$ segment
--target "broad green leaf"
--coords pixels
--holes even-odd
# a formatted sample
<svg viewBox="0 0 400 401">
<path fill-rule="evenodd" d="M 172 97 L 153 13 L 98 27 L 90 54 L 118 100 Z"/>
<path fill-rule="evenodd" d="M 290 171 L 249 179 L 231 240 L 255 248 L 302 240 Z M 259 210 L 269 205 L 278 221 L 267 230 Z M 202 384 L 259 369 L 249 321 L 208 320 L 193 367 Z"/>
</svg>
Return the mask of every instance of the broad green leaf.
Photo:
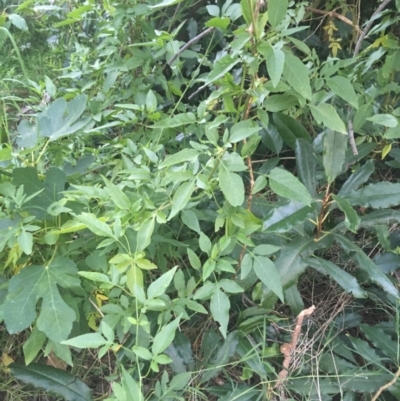
<svg viewBox="0 0 400 401">
<path fill-rule="evenodd" d="M 168 155 L 163 162 L 159 164 L 159 169 L 171 166 L 176 164 L 180 164 L 186 162 L 194 162 L 197 158 L 199 155 L 198 151 L 197 151 L 193 149 L 186 148 L 172 155 Z"/>
<path fill-rule="evenodd" d="M 18 245 L 19 245 L 22 250 L 26 255 L 30 255 L 32 253 L 33 241 L 33 236 L 30 232 L 24 231 L 22 231 L 17 238 Z"/>
<path fill-rule="evenodd" d="M 183 223 L 189 228 L 194 231 L 198 233 L 201 231 L 199 221 L 197 215 L 191 210 L 183 210 L 181 213 L 181 218 Z"/>
<path fill-rule="evenodd" d="M 196 123 L 196 117 L 193 113 L 189 112 L 187 113 L 183 113 L 168 117 L 161 120 L 152 126 L 152 128 L 175 128 L 184 125 L 188 125 Z"/>
<path fill-rule="evenodd" d="M 109 277 L 105 274 L 97 272 L 81 271 L 78 272 L 79 276 L 80 276 L 92 281 L 95 281 L 105 283 L 110 283 L 110 281 Z"/>
<path fill-rule="evenodd" d="M 137 234 L 137 251 L 141 251 L 148 247 L 148 246 L 151 242 L 151 238 L 154 230 L 155 224 L 155 220 L 154 216 L 143 223 L 140 227 Z"/>
<path fill-rule="evenodd" d="M 396 210 L 386 209 L 380 209 L 382 210 L 377 210 L 364 216 L 361 216 L 361 220 L 360 227 L 365 228 L 370 228 L 380 224 L 400 223 L 400 212 Z"/>
<path fill-rule="evenodd" d="M 218 287 L 217 287 L 213 293 L 211 297 L 210 305 L 210 309 L 213 319 L 220 324 L 219 330 L 224 338 L 226 338 L 229 319 L 230 301 L 226 294 Z"/>
<path fill-rule="evenodd" d="M 204 263 L 203 268 L 203 272 L 202 276 L 203 282 L 214 272 L 216 267 L 216 264 L 215 260 L 211 259 L 209 259 Z"/>
<path fill-rule="evenodd" d="M 371 103 L 367 103 L 359 107 L 359 108 L 355 114 L 353 121 L 353 128 L 355 132 L 359 132 L 360 130 L 366 122 L 368 117 L 370 117 L 373 113 L 373 108 Z"/>
<path fill-rule="evenodd" d="M 219 285 L 225 292 L 232 293 L 240 293 L 244 291 L 244 289 L 238 284 L 234 281 L 229 279 L 222 279 L 219 281 Z"/>
<path fill-rule="evenodd" d="M 275 253 L 279 250 L 280 250 L 280 247 L 278 246 L 273 245 L 269 244 L 259 244 L 261 245 L 257 245 L 253 250 L 253 253 L 257 255 L 265 256 L 274 254 Z"/>
<path fill-rule="evenodd" d="M 31 123 L 30 122 L 26 120 L 22 120 L 18 125 L 17 129 L 19 134 L 16 140 L 17 143 L 20 148 L 23 148 L 28 149 L 33 147 L 37 144 L 38 138 L 38 133 L 36 127 L 33 127 Z"/>
<path fill-rule="evenodd" d="M 323 103 L 316 106 L 309 105 L 311 112 L 314 118 L 318 124 L 321 124 L 328 128 L 341 133 L 347 136 L 347 131 L 345 125 L 332 105 L 325 103 Z"/>
<path fill-rule="evenodd" d="M 91 401 L 93 400 L 91 392 L 85 383 L 73 375 L 62 370 L 43 364 L 31 364 L 28 366 L 16 363 L 12 363 L 9 367 L 13 376 L 17 379 L 34 387 L 43 389 L 47 392 L 53 393 L 58 397 L 62 397 L 67 401 Z"/>
<path fill-rule="evenodd" d="M 152 354 L 156 355 L 160 354 L 165 351 L 167 347 L 171 344 L 175 336 L 176 331 L 179 325 L 181 317 L 180 316 L 171 322 L 164 326 L 155 336 L 153 340 L 152 349 Z"/>
<path fill-rule="evenodd" d="M 356 298 L 365 298 L 367 297 L 366 293 L 360 286 L 356 279 L 350 274 L 333 263 L 331 261 L 316 257 L 312 257 L 307 259 L 310 266 L 317 270 L 321 273 L 329 275 L 332 279 L 338 283 L 344 290 L 351 294 Z"/>
<path fill-rule="evenodd" d="M 354 242 L 347 238 L 341 235 L 337 234 L 333 234 L 335 239 L 342 247 L 347 253 L 355 253 L 355 258 L 357 261 L 360 268 L 366 272 L 369 277 L 371 281 L 381 286 L 384 291 L 393 296 L 397 298 L 398 296 L 398 291 L 394 285 L 386 275 L 379 270 L 375 264 Z"/>
<path fill-rule="evenodd" d="M 367 120 L 379 125 L 382 125 L 389 128 L 393 128 L 398 126 L 398 120 L 395 116 L 388 114 L 377 114 L 373 116 L 368 118 L 367 119 Z"/>
<path fill-rule="evenodd" d="M 268 97 L 264 102 L 265 110 L 273 113 L 278 112 L 285 110 L 287 110 L 294 106 L 298 105 L 298 100 L 295 96 L 287 94 L 279 95 L 278 93 L 277 95 L 273 95 Z"/>
<path fill-rule="evenodd" d="M 360 167 L 356 170 L 354 172 L 345 182 L 338 193 L 338 196 L 344 198 L 352 191 L 356 190 L 363 184 L 368 181 L 369 178 L 374 171 L 374 161 L 370 158 L 364 165 Z"/>
<path fill-rule="evenodd" d="M 310 205 L 312 200 L 311 196 L 303 184 L 293 175 L 289 172 L 281 168 L 274 168 L 268 175 L 270 187 L 277 195 L 284 197 L 290 200 L 295 201 L 302 203 L 306 205 Z"/>
<path fill-rule="evenodd" d="M 287 115 L 280 113 L 273 113 L 273 121 L 279 133 L 283 140 L 287 145 L 293 149 L 295 148 L 297 138 L 303 138 L 308 141 L 311 142 L 310 134 L 307 131 L 298 121 Z"/>
<path fill-rule="evenodd" d="M 388 208 L 392 206 L 396 206 L 400 204 L 400 183 L 379 182 L 375 184 L 370 184 L 363 188 L 356 191 L 350 192 L 346 197 L 349 202 L 353 205 L 359 205 L 364 207 L 381 208 Z"/>
<path fill-rule="evenodd" d="M 144 399 L 140 386 L 126 370 L 123 365 L 122 367 L 121 365 L 122 375 L 122 381 L 123 387 L 125 391 L 126 397 L 126 401 L 134 400 L 135 401 L 144 401 Z"/>
<path fill-rule="evenodd" d="M 294 315 L 298 315 L 299 313 L 305 309 L 304 303 L 301 295 L 297 285 L 293 285 L 284 291 L 285 303 L 289 305 L 291 310 Z"/>
<path fill-rule="evenodd" d="M 381 328 L 372 326 L 367 324 L 361 324 L 360 326 L 361 330 L 365 335 L 368 340 L 379 350 L 384 353 L 387 357 L 394 361 L 398 360 L 397 359 L 398 351 L 398 341 L 393 341 L 391 337 L 382 330 Z"/>
<path fill-rule="evenodd" d="M 8 295 L 4 303 L 4 319 L 8 332 L 12 334 L 22 331 L 31 325 L 36 317 L 36 305 L 40 298 L 42 302 L 41 308 L 37 322 L 37 328 L 46 334 L 49 339 L 59 342 L 67 338 L 72 328 L 72 324 L 76 317 L 74 310 L 67 305 L 61 296 L 57 286 L 65 288 L 80 288 L 80 280 L 76 277 L 77 273 L 76 265 L 69 259 L 59 257 L 54 259 L 50 265 L 46 267 L 36 265 L 24 267 L 21 272 L 11 278 L 9 285 Z"/>
<path fill-rule="evenodd" d="M 98 219 L 94 214 L 88 213 L 82 213 L 74 218 L 74 219 L 83 224 L 91 231 L 95 234 L 99 236 L 104 237 L 115 238 L 109 225 Z"/>
<path fill-rule="evenodd" d="M 246 120 L 248 121 L 242 121 L 233 125 L 231 129 L 231 134 L 228 142 L 235 143 L 247 138 L 252 135 L 259 132 L 262 128 L 257 125 L 256 127 L 253 122 Z"/>
<path fill-rule="evenodd" d="M 193 181 L 182 183 L 176 191 L 173 198 L 171 211 L 168 217 L 168 220 L 177 215 L 188 203 L 195 188 L 195 181 Z"/>
<path fill-rule="evenodd" d="M 220 187 L 227 201 L 233 206 L 240 206 L 244 203 L 244 199 L 245 193 L 243 181 L 241 177 L 237 174 L 226 170 L 224 166 L 222 166 L 219 171 L 219 179 Z"/>
<path fill-rule="evenodd" d="M 108 341 L 99 333 L 87 333 L 89 334 L 84 334 L 61 342 L 61 344 L 71 346 L 82 349 L 91 348 L 97 348 L 104 345 L 109 344 L 113 344 Z"/>
<path fill-rule="evenodd" d="M 356 233 L 360 223 L 360 219 L 356 212 L 352 207 L 349 201 L 345 199 L 333 194 L 332 196 L 341 211 L 345 213 L 345 223 L 349 230 L 355 233 Z"/>
<path fill-rule="evenodd" d="M 305 206 L 304 204 L 292 201 L 284 205 L 275 207 L 270 215 L 264 220 L 263 225 L 263 230 L 270 232 L 286 232 L 299 227 L 299 225 L 307 221 L 308 216 L 314 211 L 315 207 L 313 206 Z"/>
<path fill-rule="evenodd" d="M 300 179 L 305 186 L 309 192 L 311 196 L 315 196 L 316 192 L 317 180 L 316 176 L 317 162 L 312 145 L 306 140 L 302 138 L 296 140 L 295 150 L 296 158 L 296 165 L 298 174 Z"/>
<path fill-rule="evenodd" d="M 258 48 L 259 52 L 263 55 L 266 61 L 267 70 L 273 85 L 275 88 L 279 84 L 283 71 L 285 59 L 285 54 L 281 49 L 276 49 L 268 42 L 263 41 Z"/>
<path fill-rule="evenodd" d="M 268 20 L 274 30 L 281 22 L 282 22 L 286 15 L 287 10 L 288 6 L 288 0 L 269 0 L 268 3 Z"/>
<path fill-rule="evenodd" d="M 111 199 L 117 207 L 118 207 L 123 210 L 129 210 L 131 205 L 131 202 L 130 202 L 128 197 L 127 196 L 119 187 L 108 180 L 103 176 L 102 177 L 105 183 L 109 194 Z"/>
<path fill-rule="evenodd" d="M 282 302 L 284 302 L 284 298 L 282 285 L 281 278 L 275 265 L 268 257 L 256 255 L 254 256 L 253 269 L 255 273 L 262 283 L 272 291 L 279 297 Z"/>
<path fill-rule="evenodd" d="M 351 105 L 356 109 L 358 109 L 358 99 L 350 80 L 342 76 L 336 76 L 327 79 L 326 82 L 329 88 L 337 95 L 343 99 Z"/>
<path fill-rule="evenodd" d="M 157 99 L 153 91 L 151 90 L 150 89 L 146 96 L 146 108 L 149 113 L 153 113 L 157 108 Z"/>
<path fill-rule="evenodd" d="M 26 365 L 29 365 L 36 357 L 44 344 L 46 339 L 46 335 L 35 327 L 32 332 L 28 339 L 24 342 L 23 346 L 23 350 L 25 362 Z"/>
<path fill-rule="evenodd" d="M 287 53 L 285 57 L 283 75 L 291 87 L 297 91 L 301 95 L 306 99 L 311 100 L 312 94 L 308 69 L 299 58 L 289 53 Z M 275 0 L 276 2 L 280 2 L 280 0 Z"/>
<path fill-rule="evenodd" d="M 335 131 L 329 131 L 325 133 L 323 140 L 323 146 L 324 150 L 323 159 L 323 163 L 325 171 L 326 176 L 329 184 L 333 182 L 338 175 L 342 172 L 343 165 L 345 158 L 345 152 L 347 148 L 347 144 L 348 138 L 340 133 Z"/>
<path fill-rule="evenodd" d="M 147 295 L 148 299 L 155 298 L 165 294 L 166 289 L 167 289 L 170 284 L 177 269 L 177 265 L 175 267 L 163 274 L 157 279 L 151 283 L 147 290 Z"/>
<path fill-rule="evenodd" d="M 209 74 L 205 81 L 205 85 L 207 85 L 225 76 L 225 74 L 231 70 L 240 60 L 238 57 L 233 58 L 231 55 L 225 55 L 216 62 L 214 63 L 214 67 L 213 69 Z"/>
<path fill-rule="evenodd" d="M 197 255 L 189 248 L 187 248 L 187 251 L 190 264 L 193 268 L 197 270 L 201 268 L 201 262 Z"/>
<path fill-rule="evenodd" d="M 8 14 L 8 18 L 11 23 L 16 27 L 21 30 L 26 31 L 28 31 L 28 27 L 24 18 L 17 14 Z"/>
</svg>

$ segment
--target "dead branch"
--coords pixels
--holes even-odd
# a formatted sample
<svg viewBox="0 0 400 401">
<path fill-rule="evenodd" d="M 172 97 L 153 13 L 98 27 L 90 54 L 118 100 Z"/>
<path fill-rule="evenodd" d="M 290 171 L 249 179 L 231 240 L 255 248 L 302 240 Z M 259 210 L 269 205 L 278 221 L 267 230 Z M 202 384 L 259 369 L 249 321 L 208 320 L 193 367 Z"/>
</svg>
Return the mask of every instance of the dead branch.
<svg viewBox="0 0 400 401">
<path fill-rule="evenodd" d="M 397 372 L 395 374 L 392 380 L 387 383 L 379 388 L 379 389 L 376 393 L 371 400 L 372 401 L 377 401 L 378 399 L 378 398 L 383 391 L 387 389 L 395 383 L 400 376 L 400 367 Z"/>
</svg>

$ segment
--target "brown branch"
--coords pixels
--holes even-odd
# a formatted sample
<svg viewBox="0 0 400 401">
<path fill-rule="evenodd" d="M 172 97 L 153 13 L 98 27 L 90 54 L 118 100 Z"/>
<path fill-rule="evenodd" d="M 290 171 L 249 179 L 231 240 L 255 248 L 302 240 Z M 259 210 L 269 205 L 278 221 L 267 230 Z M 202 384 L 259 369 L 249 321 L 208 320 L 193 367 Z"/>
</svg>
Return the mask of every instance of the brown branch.
<svg viewBox="0 0 400 401">
<path fill-rule="evenodd" d="M 308 6 L 307 10 L 317 14 L 331 16 L 329 17 L 334 17 L 355 28 L 358 34 L 361 34 L 361 30 L 359 26 L 355 24 L 349 19 L 341 14 L 338 13 L 334 11 L 328 11 L 317 9 Z"/>
<path fill-rule="evenodd" d="M 173 63 L 179 56 L 181 54 L 188 48 L 199 40 L 203 37 L 210 33 L 215 29 L 214 27 L 210 27 L 196 36 L 190 40 L 183 46 L 179 49 L 177 53 L 169 60 L 167 64 L 168 64 L 170 67 Z"/>
<path fill-rule="evenodd" d="M 387 389 L 395 383 L 400 376 L 400 367 L 397 372 L 395 374 L 392 380 L 387 383 L 379 388 L 379 389 L 371 400 L 372 401 L 377 401 L 378 399 L 378 398 L 383 391 Z"/>
<path fill-rule="evenodd" d="M 279 372 L 278 376 L 278 380 L 275 384 L 274 388 L 281 387 L 283 383 L 286 379 L 288 375 L 291 361 L 296 349 L 298 338 L 300 334 L 301 328 L 304 318 L 304 317 L 309 316 L 316 310 L 314 305 L 309 308 L 304 310 L 297 316 L 296 325 L 290 343 L 283 343 L 280 349 L 284 356 L 284 360 L 282 365 L 283 369 Z"/>
</svg>

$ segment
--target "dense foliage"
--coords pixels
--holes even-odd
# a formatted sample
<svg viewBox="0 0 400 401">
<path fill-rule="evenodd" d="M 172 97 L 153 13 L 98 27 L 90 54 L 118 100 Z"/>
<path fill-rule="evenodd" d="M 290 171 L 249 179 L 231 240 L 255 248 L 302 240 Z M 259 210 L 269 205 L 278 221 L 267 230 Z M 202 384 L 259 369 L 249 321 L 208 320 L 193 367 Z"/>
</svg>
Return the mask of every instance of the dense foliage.
<svg viewBox="0 0 400 401">
<path fill-rule="evenodd" d="M 2 0 L 0 22 L 0 117 L 0 307 L 1 335 L 19 345 L 3 350 L 3 372 L 69 400 L 92 400 L 89 387 L 73 373 L 80 354 L 91 348 L 99 361 L 109 360 L 108 388 L 95 398 L 111 400 L 251 400 L 288 399 L 315 400 L 400 399 L 398 299 L 396 271 L 400 265 L 398 224 L 400 220 L 400 186 L 397 175 L 400 164 L 400 85 L 399 1 L 370 2 L 333 0 L 329 2 L 274 0 L 224 0 L 214 3 L 175 0 L 55 2 L 28 0 L 22 3 Z M 56 368 L 43 365 L 45 356 L 57 360 Z"/>
</svg>

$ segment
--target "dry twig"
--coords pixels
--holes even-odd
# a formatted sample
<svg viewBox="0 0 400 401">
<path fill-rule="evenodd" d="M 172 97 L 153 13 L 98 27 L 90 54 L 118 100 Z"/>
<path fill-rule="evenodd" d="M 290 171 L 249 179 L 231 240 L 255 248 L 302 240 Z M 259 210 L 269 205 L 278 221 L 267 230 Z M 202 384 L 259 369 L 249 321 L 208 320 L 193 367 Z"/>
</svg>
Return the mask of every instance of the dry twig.
<svg viewBox="0 0 400 401">
<path fill-rule="evenodd" d="M 397 372 L 395 374 L 392 380 L 387 383 L 379 388 L 379 389 L 376 393 L 371 400 L 372 401 L 377 401 L 378 399 L 378 398 L 383 391 L 387 389 L 395 383 L 400 376 L 400 367 Z"/>
</svg>

